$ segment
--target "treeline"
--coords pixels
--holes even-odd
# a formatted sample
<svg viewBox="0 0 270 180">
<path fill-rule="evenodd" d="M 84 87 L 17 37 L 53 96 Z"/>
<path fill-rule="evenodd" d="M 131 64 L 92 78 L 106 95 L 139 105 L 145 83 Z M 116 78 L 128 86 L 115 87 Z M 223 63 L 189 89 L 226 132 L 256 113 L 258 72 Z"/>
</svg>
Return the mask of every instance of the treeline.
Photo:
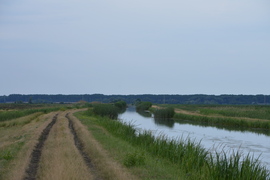
<svg viewBox="0 0 270 180">
<path fill-rule="evenodd" d="M 7 96 L 0 96 L 0 103 L 61 103 L 71 103 L 81 101 L 92 102 L 96 101 L 104 103 L 109 103 L 118 101 L 122 100 L 130 104 L 136 103 L 138 101 L 146 101 L 159 104 L 235 104 L 233 105 L 240 104 L 270 104 L 270 95 L 202 95 L 198 94 L 194 95 L 155 95 L 151 94 L 137 95 L 113 95 L 93 94 L 71 95 L 64 95 L 60 94 L 54 95 L 38 94 L 28 95 L 16 94 L 12 94 Z"/>
</svg>

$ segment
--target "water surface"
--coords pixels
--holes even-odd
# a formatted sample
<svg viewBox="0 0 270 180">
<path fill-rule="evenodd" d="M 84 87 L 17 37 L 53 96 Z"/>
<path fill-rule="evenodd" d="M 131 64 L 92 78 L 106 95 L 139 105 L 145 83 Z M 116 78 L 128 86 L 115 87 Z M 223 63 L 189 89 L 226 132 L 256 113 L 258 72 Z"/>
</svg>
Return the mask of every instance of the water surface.
<svg viewBox="0 0 270 180">
<path fill-rule="evenodd" d="M 249 153 L 255 157 L 259 157 L 263 164 L 267 166 L 268 169 L 270 169 L 270 136 L 268 136 L 259 132 L 254 132 L 235 130 L 228 130 L 220 128 L 214 127 L 205 126 L 205 125 L 192 124 L 192 122 L 187 120 L 185 121 L 163 120 L 153 118 L 150 113 L 143 113 L 141 114 L 137 113 L 134 107 L 129 107 L 124 113 L 119 115 L 119 117 L 123 122 L 130 123 L 134 124 L 138 130 L 149 130 L 153 132 L 155 136 L 162 134 L 166 135 L 169 138 L 190 138 L 196 141 L 201 141 L 201 145 L 205 148 L 211 151 L 218 151 L 218 152 L 223 150 L 228 153 L 231 153 L 238 150 L 242 153 L 246 155 Z"/>
</svg>

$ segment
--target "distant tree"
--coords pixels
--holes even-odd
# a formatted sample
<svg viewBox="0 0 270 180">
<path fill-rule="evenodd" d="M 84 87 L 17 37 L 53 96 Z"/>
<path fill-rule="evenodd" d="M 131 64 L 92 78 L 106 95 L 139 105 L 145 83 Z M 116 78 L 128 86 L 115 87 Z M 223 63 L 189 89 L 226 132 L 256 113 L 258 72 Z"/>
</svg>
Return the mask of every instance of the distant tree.
<svg viewBox="0 0 270 180">
<path fill-rule="evenodd" d="M 121 109 L 125 109 L 127 106 L 126 102 L 121 100 L 114 103 L 114 104 L 117 108 Z"/>
</svg>

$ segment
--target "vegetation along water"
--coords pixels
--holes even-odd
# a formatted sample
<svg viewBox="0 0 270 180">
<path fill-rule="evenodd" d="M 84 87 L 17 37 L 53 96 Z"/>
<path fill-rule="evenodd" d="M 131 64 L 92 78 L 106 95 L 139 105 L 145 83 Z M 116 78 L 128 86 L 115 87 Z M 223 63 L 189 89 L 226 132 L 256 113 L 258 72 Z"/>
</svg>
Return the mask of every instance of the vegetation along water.
<svg viewBox="0 0 270 180">
<path fill-rule="evenodd" d="M 45 172 L 51 172 L 58 177 L 63 177 L 56 168 L 65 167 L 71 167 L 72 163 L 64 163 L 64 161 L 73 161 L 72 158 L 79 160 L 80 155 L 76 150 L 73 140 L 73 136 L 80 138 L 80 143 L 85 143 L 80 146 L 82 154 L 87 153 L 92 160 L 96 169 L 94 173 L 90 172 L 93 176 L 108 179 L 195 179 L 260 179 L 264 180 L 270 178 L 268 169 L 255 157 L 250 154 L 245 155 L 241 152 L 237 150 L 228 154 L 226 151 L 210 151 L 203 146 L 200 141 L 187 137 L 171 138 L 163 134 L 156 135 L 153 131 L 145 130 L 141 130 L 133 123 L 125 123 L 117 118 L 126 106 L 126 103 L 122 101 L 115 101 L 109 104 L 97 103 L 89 104 L 89 103 L 66 105 L 62 104 L 52 105 L 43 105 L 31 104 L 24 105 L 14 104 L 14 106 L 6 105 L 1 105 L 0 117 L 1 121 L 0 132 L 0 179 L 14 179 L 24 176 L 25 170 L 30 160 L 31 153 L 39 139 L 41 133 L 58 113 L 59 114 L 54 126 L 48 134 L 48 138 L 45 143 L 39 165 L 41 166 L 36 175 L 40 179 L 45 177 L 50 177 L 50 173 Z M 162 105 L 154 105 L 148 102 L 138 102 L 145 109 L 156 112 L 154 119 L 155 123 L 163 125 L 167 123 L 170 129 L 174 126 L 174 120 L 170 119 L 162 120 L 165 117 L 177 117 L 177 115 L 182 114 L 193 116 L 198 116 L 242 119 L 249 121 L 255 120 L 264 121 L 268 121 L 267 108 L 259 107 L 260 114 L 265 114 L 265 116 L 259 117 L 254 117 L 251 115 L 243 115 L 246 108 L 256 111 L 256 107 L 237 107 L 223 107 L 223 110 L 232 112 L 243 111 L 241 115 L 235 115 L 231 116 L 223 113 L 221 106 L 184 106 Z M 80 166 L 85 171 L 84 175 L 89 173 L 86 166 L 80 162 Z M 71 155 L 69 160 L 62 154 L 63 150 Z M 47 157 L 49 157 L 56 163 L 50 164 Z M 75 170 L 73 176 L 76 177 L 80 169 Z M 60 162 L 52 156 L 62 158 Z M 74 123 L 74 127 L 70 128 L 70 124 Z M 139 112 L 143 115 L 147 115 L 145 113 Z M 73 117 L 74 112 L 77 118 Z M 73 129 L 72 134 L 69 129 Z M 58 163 L 64 166 L 58 166 Z"/>
<path fill-rule="evenodd" d="M 269 179 L 269 171 L 255 158 L 251 155 L 244 155 L 237 151 L 229 154 L 221 152 L 212 153 L 202 147 L 201 144 L 188 138 L 172 139 L 164 135 L 160 135 L 159 137 L 154 136 L 151 131 L 137 131 L 134 125 L 122 123 L 118 121 L 101 118 L 96 122 L 115 136 L 129 143 L 138 149 L 135 153 L 126 155 L 130 162 L 125 164 L 132 164 L 146 168 L 147 163 L 143 161 L 145 154 L 148 154 L 154 158 L 156 158 L 169 161 L 173 167 L 173 165 L 179 167 L 183 172 L 182 178 L 187 179 Z M 91 117 L 92 116 L 91 109 L 87 111 L 87 115 Z M 137 160 L 139 164 L 135 164 Z"/>
</svg>

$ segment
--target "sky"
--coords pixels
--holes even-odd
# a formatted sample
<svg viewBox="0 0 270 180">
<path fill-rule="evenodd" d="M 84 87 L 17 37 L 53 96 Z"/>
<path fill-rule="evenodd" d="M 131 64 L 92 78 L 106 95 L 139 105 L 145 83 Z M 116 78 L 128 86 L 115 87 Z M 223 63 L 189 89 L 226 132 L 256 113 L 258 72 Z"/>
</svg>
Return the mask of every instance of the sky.
<svg viewBox="0 0 270 180">
<path fill-rule="evenodd" d="M 246 94 L 252 95 L 259 94 L 270 95 L 270 0 L 264 0 L 166 0 L 98 0 L 0 0 L 0 95 L 19 94 L 120 94 L 126 95 L 131 94 Z"/>
</svg>

